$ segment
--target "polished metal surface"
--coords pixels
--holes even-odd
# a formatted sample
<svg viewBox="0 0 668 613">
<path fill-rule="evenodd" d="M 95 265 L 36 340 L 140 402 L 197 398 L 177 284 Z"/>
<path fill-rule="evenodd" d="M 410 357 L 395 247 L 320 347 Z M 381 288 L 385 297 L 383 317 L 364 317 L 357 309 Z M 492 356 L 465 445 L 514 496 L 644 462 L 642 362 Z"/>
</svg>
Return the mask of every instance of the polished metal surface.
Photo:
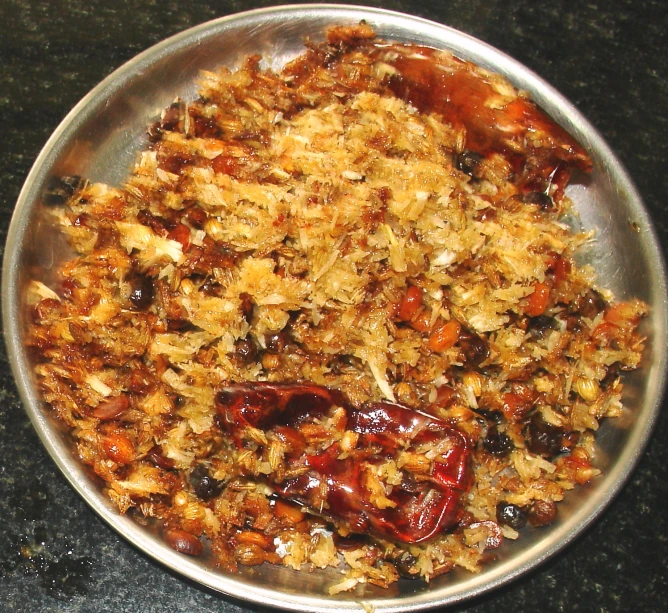
<svg viewBox="0 0 668 613">
<path fill-rule="evenodd" d="M 454 603 L 499 586 L 556 553 L 593 521 L 622 486 L 642 452 L 653 427 L 661 402 L 665 378 L 668 305 L 664 265 L 648 216 L 628 175 L 592 126 L 561 95 L 525 67 L 482 42 L 444 26 L 413 17 L 377 9 L 329 5 L 301 5 L 248 12 L 203 24 L 158 44 L 120 68 L 85 97 L 62 122 L 37 159 L 18 200 L 6 244 L 3 274 L 3 311 L 6 341 L 14 373 L 28 413 L 46 448 L 75 489 L 105 521 L 141 550 L 170 568 L 206 586 L 247 601 L 299 611 L 363 611 L 370 606 L 382 613 L 425 609 Z M 27 311 L 24 301 L 24 286 L 31 277 L 49 283 L 55 264 L 68 254 L 65 244 L 44 218 L 41 196 L 51 176 L 78 174 L 94 180 L 119 185 L 145 142 L 145 128 L 175 97 L 192 98 L 199 70 L 235 64 L 248 53 L 261 53 L 275 67 L 301 53 L 306 36 L 319 41 L 328 25 L 356 23 L 365 18 L 382 38 L 442 48 L 503 74 L 519 88 L 529 91 L 534 99 L 585 146 L 594 160 L 594 170 L 590 177 L 581 177 L 567 190 L 580 216 L 576 223 L 598 234 L 585 258 L 597 268 L 601 283 L 621 298 L 636 296 L 650 304 L 651 313 L 644 325 L 648 340 L 644 366 L 629 377 L 624 398 L 628 409 L 620 419 L 607 421 L 599 431 L 597 465 L 604 470 L 603 477 L 569 494 L 560 507 L 559 520 L 549 528 L 530 530 L 517 542 L 506 541 L 497 560 L 477 576 L 459 571 L 437 578 L 431 584 L 404 580 L 386 590 L 365 586 L 350 594 L 327 597 L 326 586 L 341 576 L 334 570 L 300 573 L 270 565 L 244 570 L 238 575 L 224 574 L 204 562 L 180 555 L 130 519 L 119 515 L 74 456 L 60 426 L 46 413 L 33 383 L 31 364 L 23 343 Z"/>
</svg>

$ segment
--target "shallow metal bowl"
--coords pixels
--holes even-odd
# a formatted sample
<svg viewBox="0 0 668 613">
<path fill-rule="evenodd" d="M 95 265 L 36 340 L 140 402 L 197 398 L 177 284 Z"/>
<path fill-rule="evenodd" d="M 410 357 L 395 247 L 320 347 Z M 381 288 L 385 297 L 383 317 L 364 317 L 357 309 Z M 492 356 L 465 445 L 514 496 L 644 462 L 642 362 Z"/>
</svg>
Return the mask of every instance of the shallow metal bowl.
<svg viewBox="0 0 668 613">
<path fill-rule="evenodd" d="M 369 604 L 379 613 L 418 610 L 454 603 L 492 589 L 529 570 L 558 551 L 592 522 L 620 489 L 643 451 L 659 409 L 665 375 L 667 302 L 664 268 L 657 240 L 644 207 L 630 179 L 604 141 L 580 113 L 555 90 L 522 65 L 488 45 L 452 29 L 414 17 L 377 9 L 328 5 L 300 5 L 253 11 L 202 24 L 160 43 L 121 67 L 84 98 L 62 122 L 39 156 L 23 188 L 11 224 L 4 258 L 3 307 L 6 339 L 14 373 L 27 410 L 42 441 L 71 484 L 106 522 L 141 550 L 177 572 L 214 589 L 247 601 L 299 611 L 360 611 Z M 599 431 L 597 464 L 604 474 L 589 485 L 566 495 L 556 524 L 539 530 L 525 529 L 520 541 L 503 543 L 498 560 L 477 575 L 456 571 L 428 583 L 403 580 L 386 590 L 363 585 L 353 593 L 327 597 L 326 585 L 341 576 L 335 570 L 304 573 L 266 565 L 233 575 L 218 572 L 204 561 L 185 557 L 169 548 L 162 540 L 127 517 L 119 515 L 75 457 L 63 428 L 45 411 L 33 380 L 32 366 L 23 342 L 27 317 L 23 291 L 29 278 L 50 283 L 56 264 L 68 254 L 64 242 L 44 218 L 42 196 L 51 177 L 76 174 L 97 181 L 120 185 L 146 141 L 145 129 L 175 97 L 193 98 L 198 71 L 236 63 L 247 54 L 261 53 L 274 68 L 302 52 L 305 37 L 321 40 L 328 25 L 352 24 L 364 19 L 371 23 L 381 38 L 451 50 L 457 55 L 505 75 L 515 85 L 524 90 L 586 147 L 595 164 L 590 177 L 578 177 L 567 193 L 575 203 L 583 227 L 597 229 L 597 240 L 587 258 L 598 269 L 601 281 L 620 298 L 638 297 L 649 304 L 652 312 L 644 324 L 648 340 L 643 367 L 628 377 L 625 395 L 627 410 L 620 419 L 607 421 Z"/>
</svg>

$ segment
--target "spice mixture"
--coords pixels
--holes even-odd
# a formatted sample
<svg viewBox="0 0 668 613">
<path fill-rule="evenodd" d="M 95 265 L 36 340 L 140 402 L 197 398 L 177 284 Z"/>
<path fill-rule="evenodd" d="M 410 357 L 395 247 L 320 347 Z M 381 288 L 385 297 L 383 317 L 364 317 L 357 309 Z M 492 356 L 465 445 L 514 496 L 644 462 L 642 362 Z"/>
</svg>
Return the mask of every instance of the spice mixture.
<svg viewBox="0 0 668 613">
<path fill-rule="evenodd" d="M 29 289 L 32 320 L 29 341 L 43 398 L 71 430 L 80 459 L 98 475 L 121 512 L 153 519 L 169 545 L 187 555 L 208 555 L 225 571 L 268 562 L 304 570 L 338 566 L 342 578 L 327 588 L 333 594 L 365 582 L 385 587 L 401 577 L 431 579 L 458 566 L 477 572 L 504 540 L 553 521 L 565 492 L 596 477 L 594 436 L 601 419 L 621 414 L 622 371 L 638 367 L 643 341 L 636 328 L 647 307 L 639 301 L 616 302 L 573 257 L 592 235 L 573 231 L 567 221 L 572 214 L 564 189 L 572 173 L 591 170 L 585 150 L 504 79 L 442 51 L 377 41 L 370 27 L 331 28 L 326 42 L 313 46 L 277 74 L 250 56 L 237 71 L 203 72 L 196 101 L 176 100 L 148 130 L 149 143 L 122 189 L 63 176 L 44 199 L 76 255 L 62 265 L 57 287 L 33 281 Z"/>
</svg>

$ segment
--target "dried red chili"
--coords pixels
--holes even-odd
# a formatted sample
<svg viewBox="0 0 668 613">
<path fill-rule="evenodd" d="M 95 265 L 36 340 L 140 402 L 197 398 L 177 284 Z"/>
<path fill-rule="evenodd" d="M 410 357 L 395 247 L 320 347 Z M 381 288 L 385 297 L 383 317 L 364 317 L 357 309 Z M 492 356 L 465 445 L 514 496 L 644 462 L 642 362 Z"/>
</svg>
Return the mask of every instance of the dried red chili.
<svg viewBox="0 0 668 613">
<path fill-rule="evenodd" d="M 384 538 L 410 543 L 425 541 L 456 523 L 461 513 L 460 499 L 470 486 L 469 441 L 463 433 L 432 416 L 399 404 L 382 401 L 353 407 L 341 392 L 317 385 L 292 383 L 283 384 L 259 382 L 226 386 L 215 396 L 220 425 L 243 447 L 246 427 L 262 430 L 269 437 L 277 434 L 284 440 L 287 430 L 293 429 L 299 439 L 301 430 L 309 430 L 326 419 L 332 409 L 340 407 L 346 414 L 329 433 L 333 442 L 324 448 L 305 450 L 303 444 L 286 447 L 291 469 L 302 466 L 304 470 L 299 474 L 285 478 L 275 473 L 266 477 L 279 496 L 310 508 L 358 533 L 372 532 Z M 437 449 L 429 471 L 412 472 L 407 466 L 402 467 L 406 477 L 386 494 L 387 506 L 380 508 L 372 501 L 372 495 L 365 485 L 365 470 L 393 459 L 398 461 L 402 453 L 425 453 L 425 449 Z M 338 439 L 346 430 L 357 435 L 356 447 L 343 453 Z M 402 487 L 404 481 L 411 487 Z"/>
</svg>

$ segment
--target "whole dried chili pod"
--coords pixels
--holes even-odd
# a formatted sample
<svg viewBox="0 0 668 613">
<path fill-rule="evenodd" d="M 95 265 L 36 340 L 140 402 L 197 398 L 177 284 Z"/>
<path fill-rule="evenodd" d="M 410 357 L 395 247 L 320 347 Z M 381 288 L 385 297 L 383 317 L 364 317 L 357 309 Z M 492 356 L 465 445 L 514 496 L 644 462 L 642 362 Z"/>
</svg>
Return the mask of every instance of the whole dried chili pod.
<svg viewBox="0 0 668 613">
<path fill-rule="evenodd" d="M 267 440 L 305 440 L 314 427 L 326 425 L 326 440 L 319 439 L 317 444 L 288 446 L 285 453 L 290 469 L 286 474 L 276 471 L 266 475 L 252 475 L 269 482 L 278 496 L 298 503 L 356 533 L 371 532 L 381 537 L 405 543 L 415 543 L 427 540 L 455 524 L 461 515 L 461 499 L 471 485 L 470 443 L 463 433 L 435 417 L 400 404 L 381 401 L 354 407 L 340 391 L 308 383 L 272 383 L 259 382 L 233 384 L 222 387 L 215 397 L 220 426 L 229 433 L 241 449 L 248 440 L 258 441 L 257 433 L 247 437 L 248 430 L 262 431 Z M 389 464 L 396 471 L 390 485 L 379 478 Z"/>
</svg>

